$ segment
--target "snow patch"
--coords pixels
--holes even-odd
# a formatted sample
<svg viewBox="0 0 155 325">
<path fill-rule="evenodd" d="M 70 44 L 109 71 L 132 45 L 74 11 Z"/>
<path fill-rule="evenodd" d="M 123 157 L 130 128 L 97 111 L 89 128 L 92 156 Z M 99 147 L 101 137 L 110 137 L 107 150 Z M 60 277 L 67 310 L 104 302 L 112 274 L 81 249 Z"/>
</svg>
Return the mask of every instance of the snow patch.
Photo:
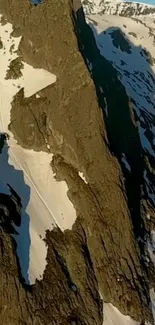
<svg viewBox="0 0 155 325">
<path fill-rule="evenodd" d="M 140 322 L 138 322 L 134 321 L 131 317 L 123 315 L 116 307 L 109 303 L 104 303 L 103 310 L 103 316 L 104 318 L 103 325 L 140 325 Z"/>
<path fill-rule="evenodd" d="M 122 161 L 129 172 L 131 172 L 131 168 L 127 160 L 125 153 L 122 153 Z"/>
<path fill-rule="evenodd" d="M 145 170 L 143 176 L 145 181 L 145 185 L 146 187 L 148 197 L 151 199 L 154 204 L 155 204 L 155 197 L 154 188 L 153 190 L 151 182 L 147 176 L 147 171 Z"/>
<path fill-rule="evenodd" d="M 131 317 L 127 315 L 123 315 L 113 304 L 109 303 L 105 303 L 103 302 L 103 325 L 141 325 L 141 323 L 134 320 Z M 103 298 L 101 292 L 99 292 L 100 297 L 102 300 L 103 301 Z M 150 323 L 146 322 L 145 321 L 145 325 L 151 325 Z"/>
<path fill-rule="evenodd" d="M 154 320 L 154 324 L 155 322 L 155 292 L 153 288 L 151 288 L 150 291 L 151 307 Z"/>
<path fill-rule="evenodd" d="M 151 231 L 150 242 L 149 240 L 147 244 L 148 248 L 148 250 L 152 263 L 153 261 L 154 267 L 155 265 L 155 231 L 153 230 Z"/>
<path fill-rule="evenodd" d="M 7 23 L 6 25 L 0 25 L 0 33 L 3 46 L 0 50 L 0 69 L 1 73 L 0 80 L 0 132 L 9 134 L 9 139 L 0 156 L 0 189 L 8 193 L 8 188 L 7 184 L 8 182 L 21 198 L 23 209 L 21 226 L 18 231 L 19 235 L 15 236 L 17 243 L 17 251 L 20 261 L 23 276 L 33 284 L 36 278 L 40 279 L 42 277 L 46 263 L 47 248 L 44 241 L 46 230 L 55 227 L 59 227 L 63 231 L 66 229 L 71 229 L 76 219 L 76 212 L 72 204 L 67 195 L 68 188 L 66 182 L 56 182 L 54 174 L 50 165 L 53 155 L 43 152 L 36 152 L 32 150 L 27 150 L 18 145 L 12 134 L 8 129 L 10 120 L 11 103 L 19 88 L 24 88 L 24 93 L 27 98 L 34 95 L 38 98 L 37 92 L 50 85 L 56 81 L 56 76 L 42 69 L 36 69 L 24 62 L 21 70 L 22 76 L 17 79 L 5 79 L 10 62 L 18 57 L 17 51 L 22 37 L 15 38 L 11 36 L 13 29 L 11 24 Z M 50 150 L 48 142 L 46 147 Z M 28 279 L 25 277 L 28 272 Z M 13 50 L 11 50 L 13 44 Z"/>
<path fill-rule="evenodd" d="M 149 221 L 151 219 L 150 214 L 146 214 L 148 215 L 146 216 Z"/>
<path fill-rule="evenodd" d="M 105 106 L 104 109 L 105 112 L 107 117 L 108 117 L 108 106 L 106 97 L 104 97 Z M 100 89 L 101 93 L 103 93 L 103 90 L 101 86 Z"/>
<path fill-rule="evenodd" d="M 88 183 L 83 173 L 84 172 L 80 172 L 78 173 L 81 179 L 84 180 L 85 184 L 89 184 Z"/>
</svg>

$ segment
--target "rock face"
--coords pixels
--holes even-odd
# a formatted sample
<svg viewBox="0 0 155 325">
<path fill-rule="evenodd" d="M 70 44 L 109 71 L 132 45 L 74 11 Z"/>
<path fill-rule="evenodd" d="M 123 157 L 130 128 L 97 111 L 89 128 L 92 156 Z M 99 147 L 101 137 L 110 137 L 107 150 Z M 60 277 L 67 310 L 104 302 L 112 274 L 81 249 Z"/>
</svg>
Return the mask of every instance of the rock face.
<svg viewBox="0 0 155 325">
<path fill-rule="evenodd" d="M 35 286 L 26 286 L 21 279 L 19 265 L 15 253 L 15 243 L 8 233 L 2 228 L 0 238 L 0 260 L 1 264 L 0 273 L 0 318 L 5 325 L 37 324 L 42 325 L 48 324 L 59 325 L 99 325 L 103 323 L 104 313 L 100 293 L 104 301 L 113 303 L 122 313 L 127 314 L 139 321 L 152 320 L 151 312 L 149 308 L 149 274 L 141 258 L 143 248 L 138 244 L 137 238 L 141 232 L 141 213 L 140 188 L 141 171 L 137 175 L 138 166 L 143 166 L 142 152 L 128 97 L 123 86 L 119 81 L 115 70 L 109 62 L 101 56 L 97 48 L 92 31 L 86 24 L 82 8 L 79 1 L 62 0 L 58 2 L 54 0 L 46 1 L 42 5 L 34 7 L 26 0 L 0 0 L 0 11 L 9 22 L 14 24 L 16 35 L 24 35 L 19 48 L 24 61 L 36 67 L 47 69 L 57 75 L 57 82 L 53 85 L 40 92 L 41 99 L 39 104 L 32 97 L 29 103 L 33 109 L 33 117 L 27 107 L 27 103 L 21 90 L 14 99 L 12 106 L 10 128 L 19 144 L 26 148 L 38 150 L 36 139 L 39 135 L 40 128 L 46 137 L 54 155 L 51 165 L 56 174 L 57 179 L 66 181 L 69 188 L 69 196 L 75 207 L 78 217 L 71 231 L 67 230 L 63 233 L 58 229 L 48 231 L 46 240 L 48 245 L 47 265 L 42 281 L 36 281 Z M 120 118 L 120 133 L 116 132 L 113 115 L 116 103 L 124 106 L 126 122 L 131 133 L 130 141 L 122 140 L 124 120 Z M 117 86 L 117 98 L 112 98 L 109 105 L 112 118 L 104 119 L 103 99 L 99 94 L 99 75 L 104 91 L 110 93 L 111 87 Z M 132 169 L 132 176 L 124 183 L 123 172 L 119 163 L 121 152 L 125 146 L 130 158 Z M 27 125 L 33 119 L 35 131 L 31 136 L 30 144 L 29 137 L 25 137 Z M 87 184 L 79 177 L 78 170 L 82 171 L 87 180 Z M 90 75 L 88 67 L 93 58 L 94 65 Z M 45 150 L 45 143 L 40 144 L 39 150 Z M 42 123 L 43 111 L 46 118 L 46 123 Z M 133 154 L 133 140 L 135 150 L 136 160 Z M 134 221 L 137 215 L 138 222 Z M 97 59 L 99 64 L 94 64 Z"/>
</svg>

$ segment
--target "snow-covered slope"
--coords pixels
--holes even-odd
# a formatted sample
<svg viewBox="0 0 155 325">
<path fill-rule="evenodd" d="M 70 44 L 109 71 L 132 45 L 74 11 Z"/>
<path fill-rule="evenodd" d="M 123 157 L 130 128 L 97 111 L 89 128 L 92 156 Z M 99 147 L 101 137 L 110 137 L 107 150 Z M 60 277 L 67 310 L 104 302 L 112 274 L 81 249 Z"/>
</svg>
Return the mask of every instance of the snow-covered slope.
<svg viewBox="0 0 155 325">
<path fill-rule="evenodd" d="M 115 67 L 118 73 L 118 78 L 125 87 L 126 91 L 132 102 L 132 108 L 135 110 L 138 121 L 137 122 L 141 141 L 144 151 L 154 158 L 155 156 L 155 143 L 154 139 L 155 129 L 155 122 L 154 124 L 155 116 L 154 108 L 155 102 L 155 49 L 154 45 L 155 41 L 155 30 L 149 27 L 141 21 L 125 17 L 121 17 L 113 15 L 87 15 L 87 20 L 93 31 L 96 41 L 96 42 L 101 54 Z M 146 182 L 149 196 L 155 201 L 154 195 L 150 194 L 152 193 L 149 189 L 150 185 L 146 175 L 144 175 Z"/>
<path fill-rule="evenodd" d="M 117 308 L 110 303 L 103 303 L 103 325 L 143 325 L 131 318 L 131 317 L 127 315 L 123 315 Z M 151 291 L 151 295 L 152 301 L 154 298 L 154 293 L 155 292 Z M 146 323 L 144 325 L 152 325 L 148 322 L 144 322 Z M 154 307 L 152 307 L 152 310 L 154 314 Z"/>
<path fill-rule="evenodd" d="M 3 149 L 0 155 L 0 192 L 9 193 L 7 183 L 11 185 L 12 187 L 21 198 L 23 210 L 21 226 L 19 230 L 19 234 L 15 238 L 17 242 L 17 250 L 20 261 L 23 276 L 33 284 L 36 278 L 41 278 L 45 267 L 47 248 L 43 240 L 45 237 L 45 231 L 54 227 L 60 227 L 62 231 L 66 229 L 71 229 L 76 217 L 76 213 L 72 204 L 67 195 L 67 186 L 65 182 L 56 182 L 50 163 L 52 159 L 52 154 L 48 142 L 47 145 L 50 154 L 43 152 L 36 152 L 32 150 L 27 150 L 18 145 L 12 134 L 8 129 L 10 118 L 11 103 L 14 97 L 21 88 L 24 88 L 25 97 L 29 97 L 36 94 L 37 99 L 39 97 L 36 93 L 40 90 L 55 82 L 57 77 L 42 69 L 35 69 L 24 62 L 22 63 L 21 72 L 21 78 L 6 79 L 7 72 L 9 68 L 9 64 L 17 57 L 17 52 L 21 37 L 17 38 L 12 37 L 12 25 L 8 23 L 7 25 L 0 24 L 0 69 L 1 73 L 0 78 L 0 132 L 9 134 L 9 139 L 7 144 Z"/>
<path fill-rule="evenodd" d="M 106 303 L 103 305 L 104 317 L 103 325 L 140 325 L 139 322 L 137 322 L 132 319 L 128 316 L 125 316 L 119 312 L 119 310 L 111 304 L 110 303 Z M 144 325 L 148 325 L 150 324 L 146 324 Z"/>
<path fill-rule="evenodd" d="M 142 3 L 130 2 L 126 2 L 119 0 L 108 0 L 110 1 L 102 0 L 82 0 L 83 7 L 86 14 L 99 14 L 99 13 L 103 14 L 119 15 L 129 17 L 133 16 L 133 17 L 141 15 L 145 16 L 149 14 L 150 15 L 155 13 L 155 6 Z"/>
</svg>

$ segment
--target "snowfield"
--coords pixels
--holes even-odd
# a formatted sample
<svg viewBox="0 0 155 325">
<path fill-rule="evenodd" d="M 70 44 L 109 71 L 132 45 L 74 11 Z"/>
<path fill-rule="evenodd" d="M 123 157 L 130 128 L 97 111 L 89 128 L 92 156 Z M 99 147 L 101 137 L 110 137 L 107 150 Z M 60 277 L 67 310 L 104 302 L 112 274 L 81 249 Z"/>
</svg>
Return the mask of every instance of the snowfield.
<svg viewBox="0 0 155 325">
<path fill-rule="evenodd" d="M 65 182 L 56 182 L 50 163 L 52 159 L 52 153 L 38 152 L 31 150 L 27 150 L 18 145 L 12 134 L 8 129 L 10 118 L 11 102 L 19 89 L 24 88 L 25 97 L 29 97 L 35 94 L 40 90 L 57 81 L 56 76 L 42 69 L 35 69 L 31 66 L 23 62 L 22 75 L 19 79 L 6 79 L 6 75 L 10 62 L 18 57 L 17 51 L 22 37 L 15 38 L 11 36 L 13 30 L 11 24 L 8 23 L 5 25 L 0 24 L 0 38 L 2 46 L 0 48 L 0 69 L 1 73 L 0 80 L 0 132 L 9 134 L 9 139 L 7 144 L 0 155 L 0 191 L 7 194 L 9 191 L 7 184 L 8 182 L 21 198 L 23 209 L 21 228 L 18 230 L 19 235 L 15 236 L 17 244 L 17 251 L 19 258 L 23 276 L 27 282 L 34 283 L 36 278 L 42 278 L 46 263 L 47 248 L 44 241 L 46 230 L 55 227 L 59 227 L 63 231 L 66 229 L 71 229 L 76 219 L 76 212 L 72 204 L 67 195 L 68 188 Z"/>
<path fill-rule="evenodd" d="M 94 34 L 97 46 L 102 56 L 109 60 L 113 66 L 117 71 L 118 78 L 124 86 L 127 94 L 131 98 L 133 111 L 134 109 L 138 120 L 137 123 L 141 143 L 143 148 L 146 153 L 155 158 L 155 113 L 154 109 L 155 105 L 155 24 L 152 19 L 152 14 L 145 16 L 144 15 L 142 21 L 138 15 L 138 19 L 106 14 L 95 14 L 91 15 L 87 15 L 86 19 Z M 145 171 L 144 176 L 148 194 L 151 200 L 155 203 L 155 196 L 151 189 L 151 185 Z M 150 17 L 151 26 L 146 24 Z M 154 15 L 154 22 L 155 20 L 155 13 Z"/>
</svg>

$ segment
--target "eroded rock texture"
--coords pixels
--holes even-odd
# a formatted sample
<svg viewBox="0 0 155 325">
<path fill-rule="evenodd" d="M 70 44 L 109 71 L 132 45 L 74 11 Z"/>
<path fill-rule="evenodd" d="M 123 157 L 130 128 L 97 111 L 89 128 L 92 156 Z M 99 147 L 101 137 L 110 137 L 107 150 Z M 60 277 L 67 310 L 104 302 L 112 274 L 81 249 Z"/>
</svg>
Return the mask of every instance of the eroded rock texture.
<svg viewBox="0 0 155 325">
<path fill-rule="evenodd" d="M 12 104 L 11 117 L 12 121 L 10 128 L 19 144 L 26 148 L 38 150 L 46 150 L 45 134 L 54 156 L 51 166 L 56 173 L 57 179 L 66 180 L 69 187 L 69 196 L 77 211 L 77 219 L 72 230 L 62 233 L 59 229 L 55 229 L 51 232 L 47 231 L 48 254 L 47 258 L 48 262 L 44 275 L 43 280 L 30 287 L 22 285 L 15 253 L 15 245 L 9 234 L 2 229 L 0 236 L 0 317 L 5 325 L 36 324 L 71 325 L 101 325 L 103 321 L 102 302 L 100 298 L 100 292 L 105 302 L 112 302 L 123 314 L 128 314 L 139 321 L 151 319 L 151 313 L 149 307 L 149 275 L 141 260 L 141 250 L 138 244 L 133 219 L 137 211 L 140 215 L 141 205 L 139 196 L 133 215 L 130 208 L 138 194 L 141 174 L 135 174 L 139 167 L 134 164 L 132 141 L 125 144 L 121 142 L 122 146 L 128 145 L 128 150 L 133 169 L 132 177 L 126 187 L 119 162 L 120 148 L 117 143 L 121 138 L 121 134 L 112 129 L 111 120 L 105 121 L 101 107 L 101 103 L 95 82 L 95 67 L 91 76 L 85 63 L 86 51 L 82 53 L 82 44 L 87 51 L 87 39 L 90 43 L 96 56 L 100 60 L 104 79 L 104 70 L 108 66 L 118 85 L 118 94 L 123 98 L 128 126 L 132 132 L 132 140 L 136 140 L 137 156 L 141 164 L 139 142 L 130 107 L 130 103 L 123 86 L 119 84 L 115 71 L 105 59 L 101 59 L 97 51 L 92 33 L 86 25 L 80 2 L 71 0 L 45 1 L 43 5 L 33 7 L 27 0 L 0 0 L 0 12 L 14 25 L 16 33 L 23 36 L 20 46 L 20 50 L 24 60 L 36 67 L 44 68 L 57 75 L 57 80 L 55 84 L 40 92 L 41 98 L 37 99 L 33 97 L 25 100 L 22 90 L 16 96 Z M 29 123 L 33 121 L 36 131 L 29 137 L 25 137 Z M 130 185 L 136 179 L 136 186 L 133 197 L 131 197 Z M 84 172 L 88 185 L 78 175 L 79 170 Z M 111 99 L 110 106 L 111 115 L 115 108 L 115 101 Z M 104 82 L 103 86 L 108 93 L 108 87 Z M 43 123 L 43 114 L 46 118 L 46 123 Z M 31 115 L 30 105 L 34 109 Z"/>
</svg>

